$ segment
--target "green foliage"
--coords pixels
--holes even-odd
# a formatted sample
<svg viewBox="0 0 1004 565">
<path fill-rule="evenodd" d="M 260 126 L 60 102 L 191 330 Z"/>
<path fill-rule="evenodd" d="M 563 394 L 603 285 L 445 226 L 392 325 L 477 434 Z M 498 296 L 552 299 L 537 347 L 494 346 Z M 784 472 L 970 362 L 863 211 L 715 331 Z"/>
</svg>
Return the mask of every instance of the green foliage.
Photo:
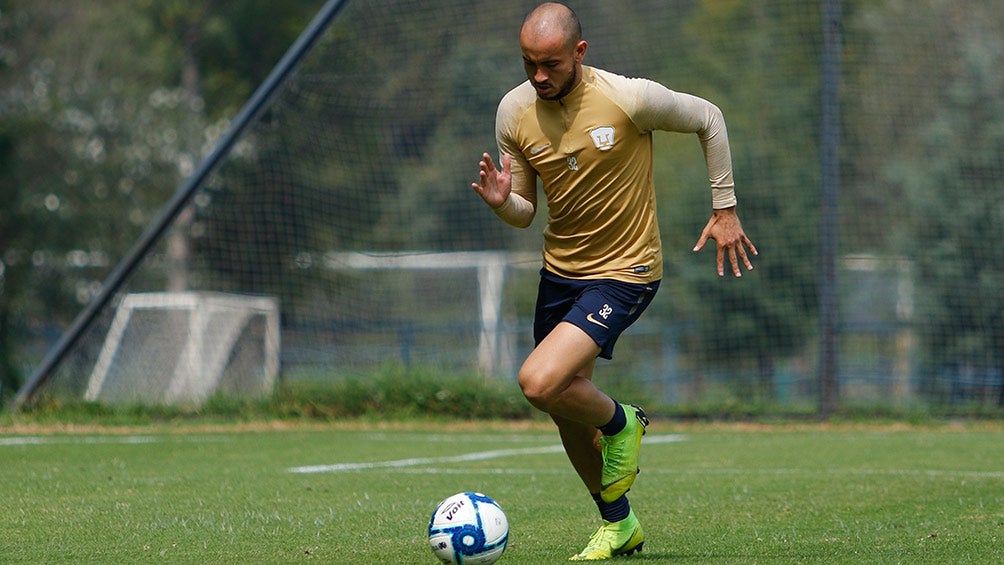
<svg viewBox="0 0 1004 565">
<path fill-rule="evenodd" d="M 473 376 L 453 375 L 430 369 L 419 369 L 388 365 L 376 374 L 338 378 L 325 373 L 280 384 L 270 396 L 254 399 L 217 394 L 200 407 L 102 404 L 46 397 L 29 410 L 17 413 L 0 411 L 0 429 L 11 424 L 131 426 L 168 422 L 197 424 L 284 421 L 304 422 L 517 421 L 544 421 L 546 417 L 527 403 L 515 382 Z M 759 423 L 813 420 L 816 416 L 814 402 L 777 402 L 770 395 L 732 384 L 703 392 L 699 401 L 684 401 L 668 404 L 648 394 L 635 378 L 611 378 L 609 371 L 596 377 L 597 384 L 612 397 L 622 401 L 642 404 L 648 413 L 657 418 L 678 421 L 729 421 Z M 954 418 L 994 421 L 1004 418 L 1001 408 L 981 403 L 945 405 L 918 403 L 906 406 L 877 402 L 849 402 L 833 415 L 835 421 L 864 422 L 878 420 L 904 420 L 919 423 L 935 423 Z"/>
<path fill-rule="evenodd" d="M 1004 186 L 1004 178 L 995 173 L 1004 149 L 1004 100 L 1000 96 L 1004 83 L 997 71 L 1004 62 L 1004 48 L 990 37 L 992 25 L 987 22 L 968 29 L 957 46 L 959 66 L 953 83 L 935 98 L 937 105 L 930 120 L 917 130 L 916 151 L 925 157 L 920 163 L 905 155 L 887 167 L 889 180 L 900 183 L 910 210 L 910 237 L 903 237 L 903 246 L 911 260 L 916 280 L 921 281 L 917 301 L 918 317 L 926 321 L 921 329 L 925 362 L 930 372 L 951 371 L 1004 375 L 1004 301 L 1000 290 L 1004 287 L 1004 248 L 986 243 L 1004 238 L 1004 204 L 998 196 Z M 997 402 L 1004 406 L 1004 387 Z M 997 12 L 984 14 L 988 18 L 1000 18 Z"/>
<path fill-rule="evenodd" d="M 523 397 L 515 383 L 477 376 L 450 375 L 431 369 L 404 368 L 396 365 L 388 365 L 375 374 L 340 378 L 325 374 L 302 380 L 281 383 L 270 396 L 258 399 L 240 398 L 221 394 L 212 397 L 201 407 L 132 405 L 114 406 L 49 398 L 25 414 L 36 422 L 100 422 L 106 425 L 178 420 L 209 421 L 261 421 L 270 419 L 332 421 L 352 419 L 400 421 L 410 419 L 453 420 L 515 420 L 532 418 L 535 412 Z"/>
<path fill-rule="evenodd" d="M 364 295 L 374 279 L 320 268 L 328 251 L 539 249 L 541 216 L 530 230 L 510 231 L 468 189 L 481 151 L 495 152 L 492 127 L 495 104 L 522 77 L 515 28 L 532 1 L 505 2 L 350 2 L 277 102 L 216 173 L 129 289 L 197 288 L 278 295 L 288 327 L 326 326 L 354 284 Z M 29 368 L 95 293 L 114 266 L 227 127 L 229 122 L 318 8 L 318 0 L 239 1 L 111 0 L 95 3 L 54 0 L 7 0 L 0 12 L 0 296 L 0 396 L 9 395 Z M 575 2 L 590 45 L 586 62 L 625 74 L 648 76 L 718 104 L 728 120 L 743 225 L 762 252 L 742 281 L 714 278 L 712 251 L 688 254 L 709 213 L 706 173 L 695 138 L 656 134 L 656 180 L 667 267 L 661 294 L 645 317 L 679 340 L 672 345 L 686 371 L 727 374 L 732 394 L 772 407 L 782 364 L 799 365 L 802 379 L 814 378 L 818 238 L 819 2 L 639 0 L 628 3 Z M 921 337 L 920 345 L 873 370 L 885 377 L 890 364 L 907 360 L 909 374 L 946 382 L 972 371 L 999 379 L 1004 374 L 1001 251 L 1001 152 L 1001 10 L 990 0 L 888 2 L 844 1 L 840 253 L 865 254 L 913 265 L 888 319 L 869 318 Z M 381 385 L 360 381 L 339 392 L 354 405 L 330 398 L 321 407 L 290 398 L 289 413 L 447 412 L 433 384 L 420 381 L 416 397 L 400 398 L 377 391 Z M 532 311 L 534 282 L 521 274 L 507 279 L 506 298 L 520 317 Z M 379 313 L 358 325 L 386 324 L 393 333 L 402 324 L 379 297 L 360 310 Z M 242 413 L 261 409 L 219 398 L 214 409 Z M 933 400 L 952 403 L 940 381 L 922 390 Z M 458 301 L 427 316 L 438 323 L 455 314 Z M 886 328 L 843 328 L 883 340 Z M 627 376 L 645 367 L 652 352 L 640 352 Z M 465 399 L 457 403 L 460 415 L 477 412 Z M 844 292 L 852 297 L 868 289 L 849 285 Z M 716 404 L 715 397 L 682 401 Z"/>
<path fill-rule="evenodd" d="M 7 321 L 0 330 L 0 350 L 21 349 L 33 345 L 26 337 L 53 323 L 64 326 L 95 293 L 101 281 L 215 141 L 225 120 L 237 110 L 290 44 L 316 9 L 313 1 L 200 3 L 109 0 L 98 7 L 83 3 L 20 1 L 6 2 L 0 15 L 0 139 L 0 158 L 17 166 L 3 166 L 4 213 L 0 214 L 0 265 L 4 266 L 0 300 Z M 164 285 L 161 276 L 146 284 Z"/>
<path fill-rule="evenodd" d="M 673 318 L 686 320 L 700 338 L 690 337 L 681 347 L 706 365 L 734 370 L 753 367 L 768 382 L 774 378 L 776 361 L 804 348 L 813 334 L 816 312 L 815 290 L 816 266 L 812 261 L 792 261 L 793 257 L 812 257 L 817 247 L 817 191 L 806 188 L 818 186 L 816 122 L 806 117 L 818 115 L 818 54 L 815 49 L 791 50 L 781 38 L 815 34 L 816 17 L 806 17 L 806 7 L 758 2 L 701 3 L 684 21 L 681 31 L 688 39 L 690 51 L 681 60 L 668 59 L 669 86 L 707 98 L 721 107 L 728 122 L 740 216 L 746 231 L 763 255 L 752 258 L 755 268 L 740 281 L 718 280 L 714 276 L 713 242 L 697 259 L 687 258 L 679 272 L 672 272 L 665 285 L 681 296 L 672 299 Z M 671 216 L 664 223 L 670 226 L 686 226 L 684 239 L 666 251 L 679 256 L 695 242 L 709 214 L 706 174 L 702 158 L 692 150 L 681 153 L 679 143 L 696 144 L 696 140 L 687 138 L 661 153 L 670 172 L 659 177 L 666 184 L 674 183 L 681 172 L 695 171 L 681 176 L 683 187 L 667 194 Z M 687 300 L 686 295 L 701 297 L 699 301 Z M 767 103 L 780 96 L 784 103 Z"/>
<path fill-rule="evenodd" d="M 433 370 L 413 370 L 392 366 L 373 376 L 338 380 L 331 384 L 312 384 L 286 383 L 275 395 L 272 401 L 272 410 L 281 417 L 300 417 L 330 419 L 364 417 L 368 419 L 420 417 L 458 419 L 522 419 L 531 416 L 531 409 L 514 383 L 487 380 L 483 377 L 445 377 Z"/>
</svg>

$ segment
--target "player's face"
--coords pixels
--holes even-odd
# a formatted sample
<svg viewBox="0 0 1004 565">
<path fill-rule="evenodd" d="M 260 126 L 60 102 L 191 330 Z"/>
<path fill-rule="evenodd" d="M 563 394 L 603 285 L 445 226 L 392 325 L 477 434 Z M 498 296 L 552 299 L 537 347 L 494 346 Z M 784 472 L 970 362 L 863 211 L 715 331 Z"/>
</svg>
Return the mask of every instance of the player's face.
<svg viewBox="0 0 1004 565">
<path fill-rule="evenodd" d="M 586 48 L 586 43 L 582 40 L 576 45 L 570 46 L 560 38 L 530 39 L 520 37 L 524 67 L 527 76 L 540 98 L 547 100 L 558 100 L 567 95 L 578 83 L 580 79 L 579 71 Z"/>
</svg>

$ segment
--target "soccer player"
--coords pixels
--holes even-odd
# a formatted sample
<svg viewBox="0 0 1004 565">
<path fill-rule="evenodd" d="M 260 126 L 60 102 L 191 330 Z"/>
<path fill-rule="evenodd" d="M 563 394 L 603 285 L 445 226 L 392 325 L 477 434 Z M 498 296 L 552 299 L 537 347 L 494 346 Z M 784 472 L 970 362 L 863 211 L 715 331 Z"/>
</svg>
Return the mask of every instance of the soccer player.
<svg viewBox="0 0 1004 565">
<path fill-rule="evenodd" d="M 487 152 L 481 157 L 479 180 L 471 186 L 503 221 L 520 228 L 530 225 L 537 209 L 537 178 L 541 179 L 548 210 L 534 327 L 535 347 L 517 375 L 523 394 L 534 407 L 550 415 L 558 429 L 567 456 L 599 508 L 602 524 L 574 560 L 600 560 L 641 550 L 645 536 L 625 494 L 637 476 L 640 445 L 648 421 L 641 407 L 615 402 L 591 382 L 596 357 L 610 359 L 618 336 L 639 317 L 653 298 L 662 276 L 661 241 L 657 223 L 653 175 L 652 131 L 659 130 L 696 134 L 702 146 L 711 183 L 712 214 L 692 251 L 700 251 L 709 238 L 716 241 L 718 276 L 723 276 L 726 255 L 736 277 L 753 268 L 748 255 L 757 253 L 736 215 L 730 148 L 722 112 L 707 100 L 673 91 L 651 80 L 628 78 L 582 64 L 587 49 L 576 14 L 564 5 L 548 1 L 529 12 L 518 34 L 527 80 L 503 96 L 497 111 L 496 130 L 501 169 Z"/>
</svg>

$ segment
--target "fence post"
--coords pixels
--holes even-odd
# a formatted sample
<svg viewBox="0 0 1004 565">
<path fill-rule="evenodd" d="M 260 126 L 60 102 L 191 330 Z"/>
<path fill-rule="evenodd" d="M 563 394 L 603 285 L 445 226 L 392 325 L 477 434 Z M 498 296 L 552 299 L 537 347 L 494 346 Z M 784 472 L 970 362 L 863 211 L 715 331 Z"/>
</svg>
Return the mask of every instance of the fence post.
<svg viewBox="0 0 1004 565">
<path fill-rule="evenodd" d="M 840 136 L 840 114 L 839 91 L 841 76 L 841 0 L 822 0 L 822 23 L 823 31 L 820 143 L 820 241 L 819 314 L 820 350 L 819 369 L 819 411 L 821 417 L 828 418 L 839 406 L 838 362 L 839 342 L 839 303 L 837 283 L 838 240 L 838 199 L 840 184 L 839 158 Z"/>
</svg>

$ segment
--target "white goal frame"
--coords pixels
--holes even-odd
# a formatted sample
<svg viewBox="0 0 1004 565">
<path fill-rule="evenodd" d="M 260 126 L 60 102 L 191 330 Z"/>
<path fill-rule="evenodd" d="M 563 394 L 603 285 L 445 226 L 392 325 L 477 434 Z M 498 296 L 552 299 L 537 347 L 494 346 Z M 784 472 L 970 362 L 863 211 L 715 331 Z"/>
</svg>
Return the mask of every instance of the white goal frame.
<svg viewBox="0 0 1004 565">
<path fill-rule="evenodd" d="M 272 390 L 279 374 L 280 329 L 278 300 L 271 297 L 250 296 L 208 292 L 155 292 L 127 294 L 116 309 L 116 313 L 90 377 L 84 397 L 88 401 L 99 401 L 102 397 L 102 391 L 133 313 L 140 310 L 188 311 L 187 331 L 184 345 L 176 360 L 167 389 L 157 398 L 144 398 L 147 402 L 159 404 L 201 404 L 215 392 L 221 383 L 230 356 L 242 333 L 254 316 L 265 316 L 262 377 L 254 393 L 264 393 Z M 230 315 L 221 327 L 213 327 L 212 336 L 208 334 L 210 318 L 223 313 Z"/>
<path fill-rule="evenodd" d="M 439 252 L 405 251 L 401 252 L 330 252 L 323 255 L 323 267 L 329 270 L 440 270 L 471 269 L 476 270 L 479 290 L 479 313 L 480 325 L 478 349 L 478 368 L 483 375 L 490 375 L 496 372 L 506 374 L 512 371 L 513 364 L 514 346 L 502 340 L 502 304 L 506 268 L 530 265 L 538 269 L 540 264 L 540 253 L 496 251 Z"/>
</svg>

